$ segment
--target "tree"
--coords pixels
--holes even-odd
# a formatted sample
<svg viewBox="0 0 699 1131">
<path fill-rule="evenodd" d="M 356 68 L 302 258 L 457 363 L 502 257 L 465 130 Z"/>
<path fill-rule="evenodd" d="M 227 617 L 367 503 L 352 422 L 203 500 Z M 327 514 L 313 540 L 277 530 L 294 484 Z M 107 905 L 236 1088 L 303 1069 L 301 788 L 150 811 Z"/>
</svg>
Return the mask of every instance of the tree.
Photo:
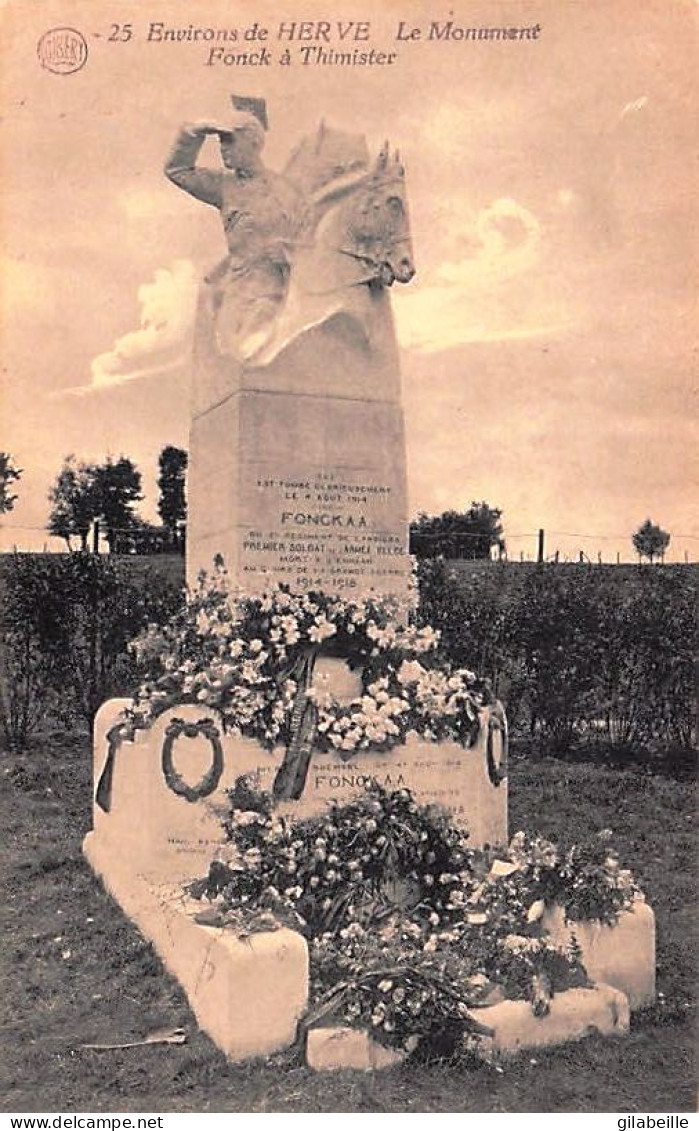
<svg viewBox="0 0 699 1131">
<path fill-rule="evenodd" d="M 647 557 L 652 564 L 654 557 L 663 557 L 670 542 L 670 534 L 654 523 L 648 517 L 632 537 L 632 542 L 640 558 Z"/>
<path fill-rule="evenodd" d="M 185 493 L 185 474 L 189 457 L 185 450 L 168 445 L 161 450 L 158 461 L 160 473 L 157 482 L 160 493 L 157 508 L 163 524 L 168 532 L 171 544 L 174 548 L 181 549 L 187 512 Z"/>
<path fill-rule="evenodd" d="M 163 526 L 157 526 L 143 520 L 138 516 L 133 519 L 128 531 L 120 534 L 118 539 L 120 552 L 147 556 L 169 552 L 172 548 L 169 531 Z"/>
<path fill-rule="evenodd" d="M 16 494 L 11 493 L 10 488 L 13 482 L 17 482 L 20 478 L 22 474 L 22 469 L 18 468 L 14 465 L 13 458 L 8 452 L 0 451 L 0 514 L 11 511 L 17 498 Z"/>
<path fill-rule="evenodd" d="M 141 475 L 131 460 L 122 455 L 115 463 L 110 456 L 104 464 L 96 467 L 96 483 L 99 496 L 100 518 L 103 522 L 110 553 L 115 552 L 118 547 L 120 534 L 129 530 L 137 519 L 134 510 L 135 504 L 142 499 L 141 488 Z"/>
<path fill-rule="evenodd" d="M 411 526 L 411 549 L 419 558 L 433 558 L 438 557 L 488 559 L 493 546 L 503 553 L 505 546 L 500 510 L 489 506 L 485 501 L 479 502 L 474 501 L 468 510 L 461 512 L 449 510 L 437 516 L 430 516 L 421 512 Z"/>
<path fill-rule="evenodd" d="M 87 552 L 89 530 L 101 511 L 100 492 L 98 482 L 98 468 L 94 465 L 83 463 L 77 463 L 74 455 L 68 455 L 48 496 L 52 506 L 47 527 L 49 533 L 64 539 L 69 550 L 72 550 L 71 537 L 80 537 L 80 549 Z"/>
</svg>

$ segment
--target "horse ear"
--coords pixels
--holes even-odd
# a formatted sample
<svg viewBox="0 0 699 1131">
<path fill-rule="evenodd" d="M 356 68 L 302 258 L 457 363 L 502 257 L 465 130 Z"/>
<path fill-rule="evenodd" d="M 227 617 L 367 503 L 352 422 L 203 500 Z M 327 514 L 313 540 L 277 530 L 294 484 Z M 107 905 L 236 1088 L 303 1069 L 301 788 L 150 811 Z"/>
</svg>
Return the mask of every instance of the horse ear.
<svg viewBox="0 0 699 1131">
<path fill-rule="evenodd" d="M 404 168 L 401 162 L 399 150 L 396 148 L 393 155 L 393 162 L 396 167 L 396 170 L 400 176 L 404 176 Z"/>
</svg>

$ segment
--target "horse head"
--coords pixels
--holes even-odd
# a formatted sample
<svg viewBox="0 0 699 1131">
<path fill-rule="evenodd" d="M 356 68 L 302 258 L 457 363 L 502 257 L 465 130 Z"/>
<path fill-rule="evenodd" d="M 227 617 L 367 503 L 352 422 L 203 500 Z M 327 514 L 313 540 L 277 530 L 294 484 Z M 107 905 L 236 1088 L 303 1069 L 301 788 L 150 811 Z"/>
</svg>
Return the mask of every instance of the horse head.
<svg viewBox="0 0 699 1131">
<path fill-rule="evenodd" d="M 347 228 L 348 246 L 342 246 L 342 252 L 356 259 L 366 273 L 365 281 L 371 285 L 390 286 L 396 281 L 407 284 L 413 277 L 415 272 L 410 234 L 405 182 L 405 173 L 397 150 L 391 155 L 387 141 L 379 153 L 373 168 L 364 178 L 349 202 L 347 213 Z"/>
<path fill-rule="evenodd" d="M 304 138 L 288 160 L 283 176 L 296 188 L 300 203 L 293 219 L 293 237 L 289 240 L 290 270 L 288 288 L 282 305 L 268 325 L 262 339 L 246 345 L 245 360 L 259 366 L 270 364 L 281 352 L 305 334 L 342 316 L 360 328 L 376 354 L 394 354 L 395 338 L 392 321 L 385 316 L 391 307 L 385 289 L 395 282 L 408 283 L 415 273 L 409 227 L 404 170 L 397 152 L 390 154 L 387 142 L 372 164 L 364 137 L 328 128 L 321 124 L 315 134 Z"/>
</svg>

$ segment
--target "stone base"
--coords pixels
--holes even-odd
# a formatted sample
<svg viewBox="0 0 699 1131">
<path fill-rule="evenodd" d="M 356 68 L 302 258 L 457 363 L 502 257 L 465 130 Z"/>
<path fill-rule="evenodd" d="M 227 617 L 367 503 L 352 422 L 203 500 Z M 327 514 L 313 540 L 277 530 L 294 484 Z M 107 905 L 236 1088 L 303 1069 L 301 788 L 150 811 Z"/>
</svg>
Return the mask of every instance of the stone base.
<svg viewBox="0 0 699 1131">
<path fill-rule="evenodd" d="M 559 907 L 549 908 L 545 914 L 542 924 L 557 945 L 566 947 L 574 933 L 582 952 L 582 961 L 591 980 L 613 986 L 627 996 L 631 1010 L 643 1008 L 655 1001 L 655 918 L 652 910 L 643 900 L 637 900 L 630 910 L 621 913 L 616 924 L 610 927 L 595 921 L 565 923 L 564 910 Z"/>
<path fill-rule="evenodd" d="M 509 1000 L 471 1010 L 473 1018 L 493 1030 L 493 1036 L 482 1040 L 477 1047 L 484 1059 L 515 1054 L 523 1050 L 547 1047 L 581 1039 L 592 1034 L 607 1036 L 622 1035 L 628 1032 L 630 1013 L 626 995 L 610 986 L 601 984 L 588 989 L 572 989 L 553 997 L 549 1014 L 544 1017 L 535 1017 L 529 1002 Z M 387 1048 L 374 1041 L 369 1032 L 340 1026 L 335 1028 L 318 1028 L 309 1032 L 306 1057 L 309 1067 L 318 1071 L 348 1069 L 367 1071 L 393 1067 L 403 1062 L 410 1055 L 408 1051 Z"/>
<path fill-rule="evenodd" d="M 133 741 L 123 741 L 116 750 L 113 762 L 112 786 L 108 813 L 95 803 L 93 814 L 94 828 L 127 850 L 135 869 L 147 862 L 150 876 L 171 882 L 204 876 L 223 837 L 221 823 L 229 805 L 226 793 L 240 774 L 249 774 L 259 788 L 270 791 L 284 754 L 282 747 L 267 751 L 254 740 L 226 735 L 218 713 L 202 705 L 185 704 L 166 710 L 148 730 L 137 730 Z M 488 776 L 487 760 L 490 708 L 483 708 L 479 736 L 469 750 L 454 742 L 432 742 L 417 738 L 389 751 L 361 751 L 344 763 L 338 755 L 317 750 L 312 753 L 306 785 L 299 800 L 280 804 L 284 815 L 299 820 L 324 813 L 333 799 L 343 804 L 358 796 L 374 781 L 388 790 L 408 787 L 419 804 L 438 804 L 450 811 L 455 822 L 469 831 L 469 844 L 474 848 L 507 843 L 507 779 L 495 786 Z M 174 793 L 164 778 L 161 762 L 168 724 L 175 718 L 191 722 L 210 720 L 220 733 L 224 767 L 215 790 L 193 803 Z M 189 738 L 182 736 L 175 741 L 172 751 L 175 768 L 188 783 L 196 783 L 209 769 L 213 758 L 210 743 L 205 737 Z M 124 698 L 107 701 L 97 713 L 94 726 L 94 777 L 99 782 L 107 757 L 107 734 L 130 702 Z M 491 741 L 502 746 L 502 733 L 493 731 Z"/>
<path fill-rule="evenodd" d="M 625 1034 L 629 1028 L 630 1013 L 628 1000 L 622 992 L 608 985 L 600 984 L 588 989 L 576 988 L 553 996 L 549 1014 L 541 1018 L 533 1015 L 530 1002 L 506 1000 L 494 1005 L 471 1010 L 475 1019 L 494 1030 L 493 1037 L 483 1039 L 481 1047 L 486 1057 L 496 1054 L 514 1054 L 522 1050 L 555 1045 L 580 1039 L 592 1034 L 608 1036 Z"/>
<path fill-rule="evenodd" d="M 86 837 L 82 848 L 90 864 L 118 903 L 156 950 L 168 971 L 181 983 L 200 1027 L 231 1060 L 238 1061 L 268 1055 L 291 1045 L 296 1038 L 297 1024 L 307 1007 L 308 983 L 308 953 L 305 940 L 297 933 L 287 929 L 256 934 L 241 941 L 224 929 L 199 925 L 193 919 L 201 904 L 185 896 L 181 887 L 154 883 L 130 871 L 128 859 L 120 858 L 114 845 L 94 832 Z"/>
<path fill-rule="evenodd" d="M 317 1071 L 352 1069 L 364 1071 L 370 1071 L 393 1067 L 403 1062 L 410 1055 L 408 1051 L 388 1048 L 374 1041 L 367 1031 L 340 1026 L 313 1029 L 308 1032 L 307 1038 L 306 1059 L 309 1067 Z"/>
</svg>

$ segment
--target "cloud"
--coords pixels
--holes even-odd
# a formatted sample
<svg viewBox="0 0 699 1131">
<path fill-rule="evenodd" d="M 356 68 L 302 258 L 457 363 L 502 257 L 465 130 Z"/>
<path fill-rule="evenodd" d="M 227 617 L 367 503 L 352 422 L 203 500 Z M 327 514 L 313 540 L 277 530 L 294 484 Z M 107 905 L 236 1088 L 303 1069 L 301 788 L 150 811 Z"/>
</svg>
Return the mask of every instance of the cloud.
<svg viewBox="0 0 699 1131">
<path fill-rule="evenodd" d="M 558 298 L 550 294 L 546 282 L 542 283 L 544 252 L 541 223 L 532 212 L 509 197 L 501 197 L 480 210 L 460 234 L 460 243 L 470 251 L 459 260 L 443 262 L 435 267 L 422 287 L 405 293 L 394 291 L 397 332 L 400 345 L 429 353 L 473 342 L 505 341 L 552 335 L 569 321 Z"/>
<path fill-rule="evenodd" d="M 173 262 L 169 268 L 157 269 L 153 281 L 140 285 L 137 298 L 141 308 L 139 329 L 129 332 L 116 340 L 111 350 L 95 357 L 91 364 L 92 381 L 89 385 L 74 387 L 62 392 L 74 395 L 96 392 L 177 367 L 182 362 L 183 348 L 189 341 L 194 318 L 197 294 L 197 279 L 193 262 L 182 259 Z"/>
</svg>

